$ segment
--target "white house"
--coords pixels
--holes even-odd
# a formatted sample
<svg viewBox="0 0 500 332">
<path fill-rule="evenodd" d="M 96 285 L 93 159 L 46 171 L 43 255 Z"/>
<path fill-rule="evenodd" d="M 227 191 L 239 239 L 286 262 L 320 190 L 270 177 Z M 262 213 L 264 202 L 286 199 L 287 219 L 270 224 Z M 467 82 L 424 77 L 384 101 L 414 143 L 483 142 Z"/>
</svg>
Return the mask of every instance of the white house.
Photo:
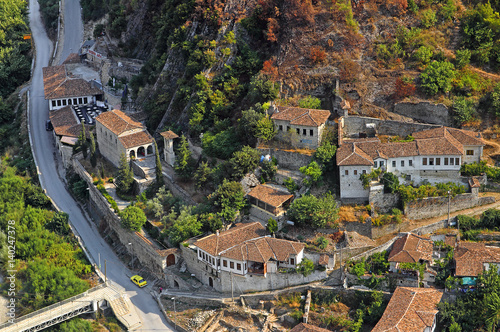
<svg viewBox="0 0 500 332">
<path fill-rule="evenodd" d="M 274 273 L 278 272 L 278 268 L 296 268 L 303 258 L 303 251 L 305 247 L 303 243 L 273 238 L 265 235 L 267 233 L 264 227 L 258 222 L 238 224 L 228 230 L 209 235 L 194 242 L 197 254 L 197 258 L 199 262 L 204 264 L 214 272 L 214 275 L 221 271 L 230 272 L 240 275 L 254 274 L 266 277 L 267 273 Z"/>
<path fill-rule="evenodd" d="M 295 107 L 278 106 L 273 108 L 271 117 L 277 130 L 277 138 L 285 138 L 288 132 L 298 138 L 297 146 L 307 147 L 315 150 L 320 144 L 322 135 L 326 122 L 330 116 L 330 112 L 327 110 L 307 109 Z"/>
<path fill-rule="evenodd" d="M 342 140 L 337 152 L 337 165 L 339 166 L 340 190 L 341 199 L 348 199 L 367 200 L 369 195 L 369 189 L 364 189 L 359 178 L 362 173 L 370 173 L 374 168 L 381 168 L 386 171 L 393 173 L 405 181 L 411 181 L 418 183 L 425 180 L 434 183 L 451 181 L 455 182 L 459 180 L 459 171 L 462 163 L 480 161 L 484 144 L 480 134 L 469 131 L 445 127 L 435 128 L 412 134 L 415 140 L 407 142 L 393 142 L 383 143 L 377 138 Z"/>
<path fill-rule="evenodd" d="M 102 99 L 103 91 L 93 86 L 92 83 L 88 82 L 81 78 L 73 77 L 67 70 L 66 64 L 58 66 L 44 67 L 43 72 L 44 91 L 45 99 L 49 101 L 49 110 L 54 110 L 71 105 L 82 105 L 95 103 L 97 101 Z"/>
<path fill-rule="evenodd" d="M 120 158 L 122 153 L 127 157 L 127 160 L 132 159 L 151 156 L 155 155 L 154 146 L 154 139 L 140 122 L 134 120 L 120 110 L 113 110 L 100 114 L 95 118 L 96 124 L 96 134 L 97 142 L 101 154 L 117 167 L 119 167 Z"/>
</svg>

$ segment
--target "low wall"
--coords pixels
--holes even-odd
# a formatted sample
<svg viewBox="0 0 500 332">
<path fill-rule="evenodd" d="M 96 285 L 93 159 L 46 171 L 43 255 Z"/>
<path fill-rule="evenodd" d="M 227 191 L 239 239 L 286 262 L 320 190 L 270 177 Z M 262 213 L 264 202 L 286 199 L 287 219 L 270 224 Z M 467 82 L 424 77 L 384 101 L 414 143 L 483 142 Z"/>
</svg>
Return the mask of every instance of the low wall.
<svg viewBox="0 0 500 332">
<path fill-rule="evenodd" d="M 403 102 L 395 104 L 393 112 L 398 114 L 418 120 L 427 123 L 448 126 L 452 126 L 452 120 L 449 114 L 448 108 L 443 104 L 435 104 L 425 101 L 417 103 Z"/>
<path fill-rule="evenodd" d="M 448 214 L 448 205 L 450 208 L 450 212 L 458 211 L 481 205 L 495 203 L 495 197 L 478 197 L 477 193 L 466 193 L 450 198 L 450 204 L 448 204 L 448 197 L 431 197 L 408 202 L 405 207 L 404 210 L 405 215 L 410 219 L 423 219 Z"/>
<path fill-rule="evenodd" d="M 389 213 L 392 208 L 398 207 L 399 203 L 399 194 L 384 193 L 383 189 L 379 189 L 375 190 L 370 190 L 369 198 L 369 202 L 371 206 L 381 213 Z"/>
<path fill-rule="evenodd" d="M 385 120 L 367 117 L 348 116 L 343 118 L 344 124 L 343 132 L 348 136 L 354 134 L 361 132 L 366 132 L 366 124 L 374 123 L 376 126 L 377 133 L 383 135 L 395 135 L 404 136 L 411 135 L 412 133 L 435 128 L 440 127 L 439 125 L 415 123 L 416 122 L 406 122 L 390 120 Z"/>
<path fill-rule="evenodd" d="M 145 239 L 134 232 L 124 229 L 121 225 L 119 216 L 114 211 L 106 199 L 97 188 L 93 184 L 90 176 L 79 162 L 77 158 L 73 158 L 73 169 L 88 183 L 89 191 L 89 207 L 91 215 L 93 216 L 101 231 L 108 230 L 115 234 L 118 240 L 129 252 L 132 257 L 140 262 L 143 266 L 148 268 L 153 273 L 162 276 L 164 268 L 166 267 L 166 258 L 161 255 L 154 246 L 148 243 Z"/>
<path fill-rule="evenodd" d="M 373 227 L 371 223 L 371 219 L 367 218 L 368 219 L 364 222 L 343 222 L 341 225 L 341 229 L 344 231 L 352 232 L 356 232 L 361 235 L 371 238 L 373 238 Z"/>
<path fill-rule="evenodd" d="M 376 239 L 391 233 L 396 232 L 400 232 L 401 229 L 403 229 L 409 225 L 409 222 L 403 222 L 398 224 L 396 223 L 392 223 L 381 226 L 372 226 L 372 239 Z"/>
<path fill-rule="evenodd" d="M 286 169 L 298 171 L 300 167 L 308 165 L 312 160 L 312 156 L 295 152 L 291 152 L 282 150 L 265 148 L 257 148 L 257 150 L 261 151 L 261 154 L 265 155 L 269 154 L 274 157 L 278 160 L 278 164 L 280 168 L 286 168 Z"/>
</svg>

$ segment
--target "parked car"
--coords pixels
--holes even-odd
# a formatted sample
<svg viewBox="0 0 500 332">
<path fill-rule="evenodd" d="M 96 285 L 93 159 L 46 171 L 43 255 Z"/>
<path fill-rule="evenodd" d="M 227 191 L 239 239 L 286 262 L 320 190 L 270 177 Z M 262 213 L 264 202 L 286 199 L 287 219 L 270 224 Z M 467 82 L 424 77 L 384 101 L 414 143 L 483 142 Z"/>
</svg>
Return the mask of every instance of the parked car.
<svg viewBox="0 0 500 332">
<path fill-rule="evenodd" d="M 142 277 L 138 275 L 135 275 L 131 277 L 131 281 L 141 288 L 147 286 L 147 281 L 145 281 Z"/>
<path fill-rule="evenodd" d="M 46 131 L 51 131 L 53 130 L 53 126 L 51 122 L 51 120 L 46 120 L 46 125 L 45 123 Z"/>
</svg>

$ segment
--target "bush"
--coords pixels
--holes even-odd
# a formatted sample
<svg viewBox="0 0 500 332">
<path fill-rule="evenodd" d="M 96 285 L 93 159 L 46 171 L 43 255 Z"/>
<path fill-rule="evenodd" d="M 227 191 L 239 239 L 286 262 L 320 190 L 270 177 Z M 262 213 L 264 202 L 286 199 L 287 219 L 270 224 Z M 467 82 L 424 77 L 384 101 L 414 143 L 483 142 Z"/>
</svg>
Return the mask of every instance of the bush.
<svg viewBox="0 0 500 332">
<path fill-rule="evenodd" d="M 420 75 L 421 81 L 421 87 L 426 93 L 430 95 L 434 95 L 439 92 L 443 92 L 445 93 L 449 92 L 452 86 L 452 80 L 456 75 L 453 64 L 446 61 L 432 61 L 426 68 Z"/>
<path fill-rule="evenodd" d="M 326 237 L 320 236 L 322 237 L 317 238 L 315 242 L 315 245 L 321 250 L 325 250 L 327 247 L 329 243 L 328 239 L 324 238 Z"/>
<path fill-rule="evenodd" d="M 325 227 L 328 223 L 332 223 L 332 227 L 337 226 L 338 208 L 335 199 L 331 194 L 327 194 L 323 198 L 319 199 L 311 195 L 305 195 L 295 200 L 291 205 L 287 212 L 287 215 L 291 220 L 296 222 L 298 226 L 311 226 L 315 228 Z"/>
<path fill-rule="evenodd" d="M 129 230 L 134 231 L 140 231 L 143 225 L 146 223 L 147 219 L 144 211 L 137 207 L 132 205 L 129 205 L 120 213 L 121 223 L 123 227 Z"/>
<path fill-rule="evenodd" d="M 437 19 L 435 11 L 433 9 L 429 8 L 421 12 L 420 15 L 421 23 L 424 28 L 429 28 L 433 26 L 434 26 L 437 21 Z"/>
<path fill-rule="evenodd" d="M 463 97 L 459 97 L 454 100 L 453 107 L 453 117 L 456 123 L 460 125 L 468 122 L 472 120 L 477 117 L 476 109 L 474 101 Z"/>
<path fill-rule="evenodd" d="M 464 50 L 457 50 L 455 54 L 456 55 L 455 62 L 455 66 L 457 69 L 461 69 L 468 65 L 470 62 L 471 55 L 471 51 L 467 49 L 462 49 Z"/>
<path fill-rule="evenodd" d="M 286 179 L 285 178 L 283 185 L 289 190 L 291 194 L 294 194 L 298 188 L 298 186 L 295 181 L 291 178 L 290 177 Z"/>
<path fill-rule="evenodd" d="M 314 270 L 315 268 L 314 262 L 307 258 L 303 258 L 301 262 L 299 263 L 297 268 L 297 272 L 302 274 L 305 277 L 309 276 Z"/>
</svg>

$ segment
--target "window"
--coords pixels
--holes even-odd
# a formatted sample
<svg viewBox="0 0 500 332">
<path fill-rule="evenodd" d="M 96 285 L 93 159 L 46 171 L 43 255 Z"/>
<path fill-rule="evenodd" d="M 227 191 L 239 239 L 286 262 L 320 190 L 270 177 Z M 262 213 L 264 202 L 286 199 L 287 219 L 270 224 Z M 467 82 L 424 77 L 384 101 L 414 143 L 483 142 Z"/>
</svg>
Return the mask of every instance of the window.
<svg viewBox="0 0 500 332">
<path fill-rule="evenodd" d="M 88 98 L 86 97 L 84 97 L 84 104 L 87 104 L 88 102 Z"/>
<path fill-rule="evenodd" d="M 429 158 L 429 165 L 432 166 L 434 165 L 434 158 Z"/>
<path fill-rule="evenodd" d="M 291 127 L 287 126 L 287 132 L 290 131 L 290 128 Z"/>
<path fill-rule="evenodd" d="M 354 175 L 357 175 L 357 170 L 354 170 Z"/>
<path fill-rule="evenodd" d="M 366 174 L 366 170 L 362 170 L 362 174 Z"/>
<path fill-rule="evenodd" d="M 404 160 L 401 160 L 401 167 L 405 167 L 405 163 Z"/>
<path fill-rule="evenodd" d="M 445 157 L 444 160 L 444 165 L 448 165 L 448 157 Z"/>
<path fill-rule="evenodd" d="M 310 132 L 310 136 L 313 136 L 314 134 L 314 132 L 311 128 Z"/>
<path fill-rule="evenodd" d="M 413 165 L 413 161 L 410 159 L 408 162 L 409 166 L 412 167 Z"/>
<path fill-rule="evenodd" d="M 247 270 L 247 263 L 244 263 L 244 270 Z"/>
<path fill-rule="evenodd" d="M 65 99 L 62 100 L 62 105 L 65 106 L 67 105 L 67 100 Z"/>
<path fill-rule="evenodd" d="M 454 158 L 450 158 L 449 157 L 450 165 L 454 165 Z"/>
<path fill-rule="evenodd" d="M 239 263 L 237 263 L 237 270 L 241 270 L 241 264 Z"/>
<path fill-rule="evenodd" d="M 234 262 L 230 262 L 230 268 L 233 269 L 234 269 Z"/>
<path fill-rule="evenodd" d="M 83 99 L 81 98 L 82 97 L 78 98 L 78 103 L 81 104 L 83 103 Z"/>
<path fill-rule="evenodd" d="M 436 166 L 440 166 L 440 161 L 441 159 L 440 158 L 436 158 Z"/>
<path fill-rule="evenodd" d="M 304 130 L 302 131 L 304 136 L 308 135 L 307 134 L 307 130 L 306 129 L 302 129 Z"/>
<path fill-rule="evenodd" d="M 296 128 L 296 131 L 297 135 L 300 135 L 300 129 L 298 128 Z"/>
<path fill-rule="evenodd" d="M 198 251 L 198 255 L 201 259 L 202 254 L 201 251 Z"/>
<path fill-rule="evenodd" d="M 459 158 L 455 158 L 455 165 L 460 165 L 460 159 Z"/>
<path fill-rule="evenodd" d="M 282 131 L 283 131 L 283 126 L 281 125 L 279 125 L 279 130 Z"/>
<path fill-rule="evenodd" d="M 295 259 L 294 258 L 290 258 L 290 263 L 291 265 L 295 265 Z"/>
<path fill-rule="evenodd" d="M 383 167 L 384 165 L 384 161 L 380 161 L 379 163 L 379 167 Z"/>
<path fill-rule="evenodd" d="M 396 167 L 396 161 L 392 161 L 392 167 Z"/>
<path fill-rule="evenodd" d="M 470 156 L 474 155 L 474 150 L 466 150 L 466 155 L 470 155 Z"/>
<path fill-rule="evenodd" d="M 374 168 L 377 168 L 377 161 L 374 161 Z"/>
<path fill-rule="evenodd" d="M 56 107 L 56 101 L 54 100 L 52 100 L 52 107 Z"/>
<path fill-rule="evenodd" d="M 75 105 L 78 104 L 77 99 L 78 98 L 74 98 L 73 101 L 74 106 Z"/>
<path fill-rule="evenodd" d="M 72 105 L 72 99 L 68 99 L 68 105 Z"/>
<path fill-rule="evenodd" d="M 345 170 L 345 174 L 346 176 L 349 175 L 349 171 L 347 170 Z"/>
<path fill-rule="evenodd" d="M 57 100 L 57 106 L 61 106 L 61 100 Z"/>
<path fill-rule="evenodd" d="M 427 165 L 427 158 L 424 157 L 422 160 L 422 165 Z"/>
</svg>

